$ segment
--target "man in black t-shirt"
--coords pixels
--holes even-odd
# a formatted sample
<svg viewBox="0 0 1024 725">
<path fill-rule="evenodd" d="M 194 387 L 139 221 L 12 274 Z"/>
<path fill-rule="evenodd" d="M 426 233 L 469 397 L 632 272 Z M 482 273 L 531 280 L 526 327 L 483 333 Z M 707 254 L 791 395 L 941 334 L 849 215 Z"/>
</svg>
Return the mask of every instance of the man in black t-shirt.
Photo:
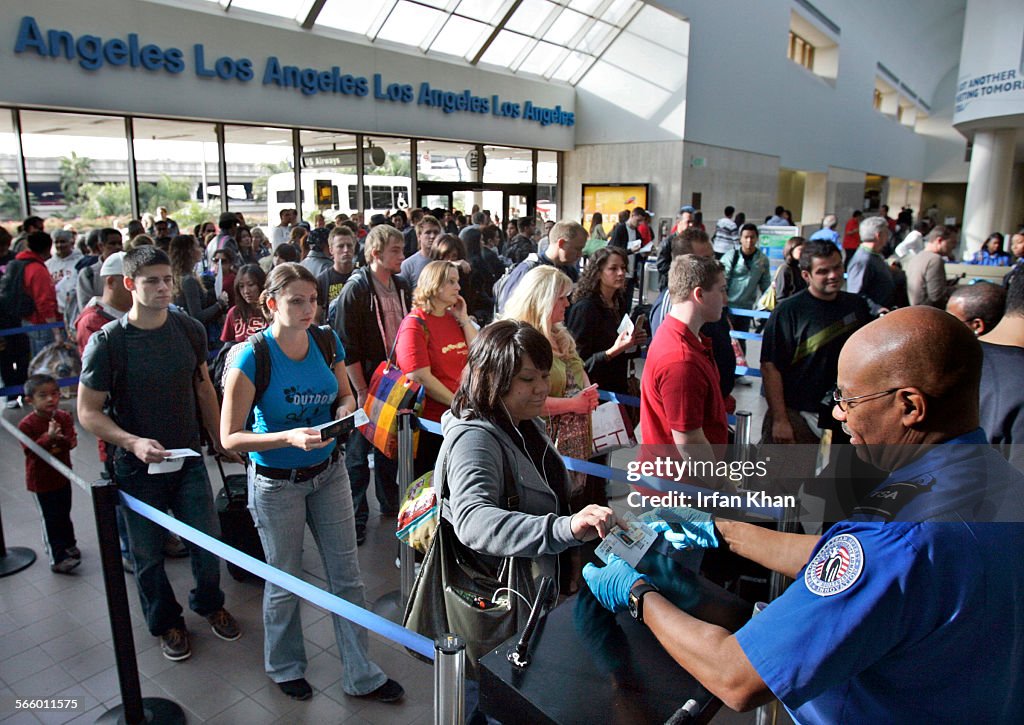
<svg viewBox="0 0 1024 725">
<path fill-rule="evenodd" d="M 337 298 L 353 271 L 357 244 L 355 234 L 347 226 L 336 226 L 330 234 L 329 247 L 333 260 L 333 265 L 322 272 L 317 276 L 318 294 L 318 302 L 324 314 L 323 319 L 330 324 L 332 317 L 329 313 L 331 304 Z"/>
<path fill-rule="evenodd" d="M 201 425 L 218 454 L 234 462 L 243 463 L 237 453 L 227 452 L 220 443 L 220 410 L 207 367 L 205 333 L 197 321 L 179 311 L 169 310 L 173 277 L 166 253 L 146 244 L 129 251 L 123 259 L 124 285 L 132 295 L 132 307 L 121 320 L 109 322 L 91 337 L 85 349 L 78 393 L 78 418 L 84 428 L 115 447 L 112 457 L 113 477 L 120 490 L 161 511 L 170 509 L 180 522 L 217 538 L 220 528 L 205 465 L 202 455 L 167 460 L 174 449 L 201 450 Z M 160 638 L 163 656 L 175 662 L 191 656 L 189 633 L 165 571 L 163 549 L 166 533 L 160 525 L 130 508 L 123 509 L 142 609 L 151 634 Z M 208 620 L 215 635 L 228 641 L 240 638 L 239 626 L 224 608 L 224 594 L 219 585 L 220 567 L 217 556 L 198 546 L 189 546 L 194 584 L 188 600 L 191 609 Z"/>
<path fill-rule="evenodd" d="M 761 355 L 761 369 L 768 406 L 762 429 L 762 441 L 769 443 L 818 443 L 822 433 L 819 417 L 825 412 L 824 420 L 828 420 L 829 405 L 822 403 L 836 385 L 839 353 L 848 338 L 871 319 L 867 305 L 861 297 L 842 291 L 844 266 L 839 250 L 830 242 L 810 241 L 804 244 L 800 260 L 801 274 L 808 284 L 807 289 L 780 302 L 769 319 L 764 332 Z"/>
</svg>

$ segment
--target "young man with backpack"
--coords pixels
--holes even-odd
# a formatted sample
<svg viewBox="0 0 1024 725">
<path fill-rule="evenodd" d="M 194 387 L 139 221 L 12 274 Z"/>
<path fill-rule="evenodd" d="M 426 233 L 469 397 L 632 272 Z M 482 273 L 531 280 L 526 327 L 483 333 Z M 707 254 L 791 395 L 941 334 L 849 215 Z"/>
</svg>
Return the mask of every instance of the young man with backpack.
<svg viewBox="0 0 1024 725">
<path fill-rule="evenodd" d="M 399 327 L 411 304 L 411 288 L 400 273 L 404 256 L 404 236 L 390 225 L 380 225 L 373 228 L 366 237 L 364 254 L 368 265 L 353 272 L 338 298 L 336 313 L 332 323 L 346 350 L 347 371 L 360 408 L 366 402 L 369 384 L 376 369 L 393 351 Z M 368 514 L 367 492 L 370 473 L 368 459 L 373 447 L 358 430 L 349 439 L 346 454 L 346 465 L 350 479 L 355 515 L 357 544 L 365 543 Z M 400 502 L 396 462 L 377 452 L 374 456 L 374 471 L 376 494 L 383 516 L 397 516 Z"/>
<path fill-rule="evenodd" d="M 122 319 L 110 322 L 92 336 L 86 348 L 78 395 L 78 415 L 83 427 L 114 446 L 113 473 L 119 489 L 162 511 L 170 508 L 179 520 L 209 535 L 219 536 L 218 520 L 203 457 L 188 458 L 175 470 L 151 473 L 149 465 L 166 461 L 168 448 L 201 449 L 201 424 L 219 454 L 240 464 L 239 455 L 224 452 L 219 436 L 219 407 L 206 365 L 206 335 L 200 324 L 183 313 L 170 310 L 173 279 L 169 259 L 163 251 L 147 244 L 127 252 L 123 259 L 124 286 L 132 293 L 132 308 Z M 164 569 L 164 530 L 156 523 L 130 510 L 125 511 L 141 604 L 150 633 L 160 638 L 164 657 L 176 661 L 191 656 L 188 631 Z M 195 587 L 190 595 L 189 607 L 208 621 L 215 635 L 229 641 L 240 637 L 238 625 L 224 607 L 224 594 L 219 585 L 220 567 L 217 557 L 202 548 L 189 545 Z"/>
</svg>

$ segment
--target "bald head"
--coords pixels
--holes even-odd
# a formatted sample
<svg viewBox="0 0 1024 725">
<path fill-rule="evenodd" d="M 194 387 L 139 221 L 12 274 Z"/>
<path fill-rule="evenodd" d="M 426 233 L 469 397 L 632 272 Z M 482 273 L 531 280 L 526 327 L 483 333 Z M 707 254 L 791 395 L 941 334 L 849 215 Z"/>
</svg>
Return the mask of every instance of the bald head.
<svg viewBox="0 0 1024 725">
<path fill-rule="evenodd" d="M 983 352 L 972 331 L 955 317 L 941 310 L 925 306 L 913 306 L 894 311 L 869 324 L 854 334 L 844 346 L 840 356 L 840 372 L 862 380 L 879 389 L 916 387 L 929 398 L 927 429 L 957 435 L 977 427 L 979 386 Z"/>
</svg>

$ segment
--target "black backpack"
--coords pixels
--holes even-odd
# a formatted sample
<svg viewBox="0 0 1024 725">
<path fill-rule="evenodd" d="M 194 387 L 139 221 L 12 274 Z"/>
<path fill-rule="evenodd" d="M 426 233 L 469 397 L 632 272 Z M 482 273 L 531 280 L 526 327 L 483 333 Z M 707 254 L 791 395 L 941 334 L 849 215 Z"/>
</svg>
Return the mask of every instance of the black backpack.
<svg viewBox="0 0 1024 725">
<path fill-rule="evenodd" d="M 23 321 L 35 312 L 34 300 L 24 287 L 24 276 L 27 265 L 33 263 L 40 263 L 36 260 L 28 260 L 16 259 L 9 262 L 0 280 L 0 329 L 10 329 L 20 327 Z"/>
</svg>

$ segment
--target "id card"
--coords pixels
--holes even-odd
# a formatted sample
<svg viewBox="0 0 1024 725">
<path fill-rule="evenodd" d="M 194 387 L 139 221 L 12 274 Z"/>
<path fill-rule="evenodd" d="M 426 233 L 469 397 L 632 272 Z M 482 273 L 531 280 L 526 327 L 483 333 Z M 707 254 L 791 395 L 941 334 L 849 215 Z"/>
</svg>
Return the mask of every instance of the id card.
<svg viewBox="0 0 1024 725">
<path fill-rule="evenodd" d="M 596 554 L 603 562 L 607 563 L 612 553 L 624 559 L 630 566 L 636 567 L 647 551 L 656 540 L 658 534 L 640 521 L 631 513 L 627 513 L 623 518 L 626 528 L 615 525 L 597 548 Z"/>
</svg>

